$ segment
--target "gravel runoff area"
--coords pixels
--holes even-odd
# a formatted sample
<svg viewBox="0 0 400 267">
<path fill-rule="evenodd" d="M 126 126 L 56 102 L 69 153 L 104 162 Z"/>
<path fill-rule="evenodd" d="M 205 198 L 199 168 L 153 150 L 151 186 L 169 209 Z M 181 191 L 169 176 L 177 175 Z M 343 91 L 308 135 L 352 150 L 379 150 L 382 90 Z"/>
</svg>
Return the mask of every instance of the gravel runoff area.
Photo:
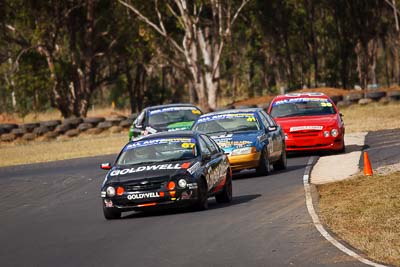
<svg viewBox="0 0 400 267">
<path fill-rule="evenodd" d="M 362 155 L 362 150 L 365 144 L 365 138 L 367 134 L 365 131 L 360 133 L 353 133 L 345 135 L 346 152 L 342 154 L 324 156 L 320 157 L 318 161 L 314 166 L 311 175 L 310 182 L 317 185 L 340 181 L 361 173 L 362 171 L 360 164 L 360 158 Z M 389 165 L 374 169 L 374 173 L 385 175 L 400 170 L 400 163 Z"/>
</svg>

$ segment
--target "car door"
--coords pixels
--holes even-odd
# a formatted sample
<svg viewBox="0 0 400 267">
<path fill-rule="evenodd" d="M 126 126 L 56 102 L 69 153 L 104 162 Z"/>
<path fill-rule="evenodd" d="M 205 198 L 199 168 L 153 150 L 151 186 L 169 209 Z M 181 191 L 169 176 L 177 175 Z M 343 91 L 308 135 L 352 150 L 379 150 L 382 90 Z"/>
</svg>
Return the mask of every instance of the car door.
<svg viewBox="0 0 400 267">
<path fill-rule="evenodd" d="M 267 140 L 268 140 L 267 148 L 269 156 L 270 157 L 274 158 L 276 153 L 275 148 L 275 141 L 276 137 L 274 132 L 269 130 L 269 123 L 265 116 L 264 117 L 262 113 L 258 113 L 258 115 L 260 119 L 263 126 L 264 134 L 265 135 Z M 266 138 L 262 138 L 262 140 L 264 139 Z"/>
<path fill-rule="evenodd" d="M 274 159 L 279 158 L 282 152 L 282 139 L 283 137 L 281 133 L 281 129 L 279 125 L 265 112 L 264 111 L 260 111 L 260 113 L 261 117 L 265 119 L 267 126 L 267 130 L 272 139 L 273 147 L 273 153 L 271 153 L 271 155 Z"/>
<path fill-rule="evenodd" d="M 222 170 L 223 156 L 222 158 L 223 153 L 221 149 L 206 135 L 201 135 L 201 138 L 205 143 L 210 152 L 211 157 L 208 163 L 207 170 L 207 178 L 208 188 L 209 190 L 213 190 L 218 184 L 220 184 L 223 178 L 223 174 L 221 174 Z"/>
</svg>

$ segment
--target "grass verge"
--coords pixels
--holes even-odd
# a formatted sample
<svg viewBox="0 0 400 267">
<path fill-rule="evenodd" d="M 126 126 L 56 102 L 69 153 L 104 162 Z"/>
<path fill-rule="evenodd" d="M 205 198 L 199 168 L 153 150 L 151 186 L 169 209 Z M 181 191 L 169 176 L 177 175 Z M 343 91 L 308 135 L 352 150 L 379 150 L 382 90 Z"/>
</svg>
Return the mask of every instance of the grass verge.
<svg viewBox="0 0 400 267">
<path fill-rule="evenodd" d="M 0 144 L 0 152 L 2 156 L 2 160 L 0 162 L 0 167 L 32 163 L 46 162 L 51 161 L 75 158 L 118 153 L 126 143 L 128 138 L 127 132 L 121 132 L 123 133 L 113 134 L 109 133 L 96 136 L 87 135 L 85 136 L 82 135 L 76 138 L 72 138 L 68 140 L 43 142 L 31 142 L 23 144 Z"/>
<path fill-rule="evenodd" d="M 396 172 L 385 176 L 381 175 L 377 175 L 369 177 L 358 177 L 335 183 L 317 186 L 320 196 L 319 203 L 321 221 L 328 226 L 334 233 L 354 247 L 362 251 L 369 257 L 375 260 L 400 267 L 400 172 Z"/>
<path fill-rule="evenodd" d="M 344 115 L 343 119 L 345 123 L 346 131 L 347 133 L 356 132 L 364 132 L 381 130 L 386 129 L 391 129 L 400 128 L 400 102 L 395 102 L 384 104 L 374 102 L 364 106 L 358 105 L 353 105 L 340 109 L 340 112 Z"/>
</svg>

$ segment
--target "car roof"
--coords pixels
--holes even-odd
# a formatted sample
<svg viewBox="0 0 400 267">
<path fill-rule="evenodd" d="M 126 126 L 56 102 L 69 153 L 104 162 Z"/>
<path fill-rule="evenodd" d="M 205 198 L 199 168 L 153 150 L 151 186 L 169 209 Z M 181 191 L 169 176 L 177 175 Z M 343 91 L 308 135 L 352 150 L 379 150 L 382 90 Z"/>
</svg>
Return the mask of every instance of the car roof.
<svg viewBox="0 0 400 267">
<path fill-rule="evenodd" d="M 200 110 L 200 108 L 192 104 L 186 103 L 177 103 L 175 104 L 171 104 L 159 105 L 147 107 L 143 110 L 152 110 L 165 108 L 174 107 L 193 107 Z"/>
<path fill-rule="evenodd" d="M 217 111 L 212 112 L 204 114 L 200 117 L 202 117 L 217 115 L 226 114 L 247 112 L 249 113 L 253 113 L 257 111 L 262 110 L 262 108 L 243 108 L 241 109 L 232 109 Z"/>
<path fill-rule="evenodd" d="M 319 92 L 300 92 L 298 93 L 291 93 L 279 95 L 275 97 L 273 101 L 277 101 L 281 100 L 297 98 L 311 98 L 309 97 L 317 98 L 330 99 L 328 96 L 323 93 Z"/>
<path fill-rule="evenodd" d="M 177 136 L 182 137 L 196 137 L 201 133 L 194 131 L 181 130 L 179 131 L 170 131 L 160 132 L 144 136 L 142 136 L 132 141 L 130 141 L 130 143 L 138 141 L 148 140 L 156 138 L 160 138 L 177 137 Z"/>
</svg>

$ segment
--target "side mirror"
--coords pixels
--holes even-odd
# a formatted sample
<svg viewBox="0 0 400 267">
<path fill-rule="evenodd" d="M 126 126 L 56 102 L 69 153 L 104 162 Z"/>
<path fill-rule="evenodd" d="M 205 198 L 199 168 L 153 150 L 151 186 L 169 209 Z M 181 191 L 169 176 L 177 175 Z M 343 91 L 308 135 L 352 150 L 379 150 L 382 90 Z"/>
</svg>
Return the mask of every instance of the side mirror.
<svg viewBox="0 0 400 267">
<path fill-rule="evenodd" d="M 202 160 L 210 160 L 211 158 L 211 154 L 203 154 L 202 156 Z"/>
<path fill-rule="evenodd" d="M 339 113 L 340 117 L 344 117 L 345 116 L 341 113 Z"/>
<path fill-rule="evenodd" d="M 135 126 L 134 124 L 135 128 L 139 129 L 143 129 L 143 125 L 139 124 L 135 124 Z"/>
<path fill-rule="evenodd" d="M 277 126 L 269 126 L 267 129 L 268 132 L 275 131 L 277 130 Z"/>
<path fill-rule="evenodd" d="M 101 169 L 106 170 L 110 170 L 112 166 L 111 165 L 110 163 L 102 163 L 100 166 Z"/>
</svg>

